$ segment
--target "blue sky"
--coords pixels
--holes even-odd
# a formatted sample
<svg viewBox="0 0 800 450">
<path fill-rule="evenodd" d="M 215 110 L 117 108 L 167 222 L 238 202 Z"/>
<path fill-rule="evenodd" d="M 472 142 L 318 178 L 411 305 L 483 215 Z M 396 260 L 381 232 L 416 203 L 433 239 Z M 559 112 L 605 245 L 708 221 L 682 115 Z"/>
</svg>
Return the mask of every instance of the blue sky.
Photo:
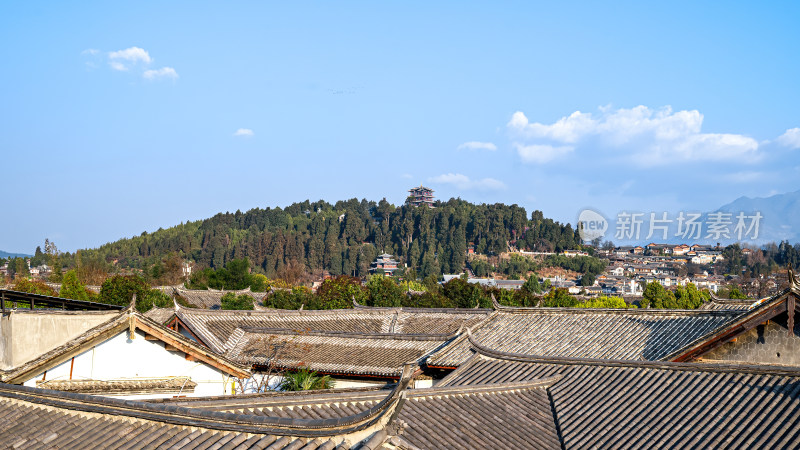
<svg viewBox="0 0 800 450">
<path fill-rule="evenodd" d="M 410 187 L 423 183 L 435 189 L 439 198 L 459 197 L 475 202 L 517 203 L 563 221 L 574 222 L 580 209 L 661 211 L 712 210 L 742 195 L 761 196 L 796 190 L 800 166 L 800 29 L 800 4 L 786 3 L 678 2 L 652 6 L 637 2 L 437 2 L 336 2 L 138 2 L 3 2 L 0 6 L 0 145 L 5 192 L 0 223 L 0 250 L 30 252 L 47 237 L 69 252 L 225 211 L 284 205 L 308 199 L 384 198 L 399 205 Z"/>
</svg>

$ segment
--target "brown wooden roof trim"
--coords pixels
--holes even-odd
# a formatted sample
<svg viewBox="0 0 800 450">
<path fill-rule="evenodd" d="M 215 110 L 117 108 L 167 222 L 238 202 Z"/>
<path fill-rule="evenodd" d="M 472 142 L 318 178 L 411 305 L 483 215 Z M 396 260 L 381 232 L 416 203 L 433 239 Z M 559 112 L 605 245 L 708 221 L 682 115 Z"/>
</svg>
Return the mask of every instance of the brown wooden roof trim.
<svg viewBox="0 0 800 450">
<path fill-rule="evenodd" d="M 193 356 L 205 363 L 237 378 L 248 378 L 251 374 L 246 368 L 225 359 L 219 355 L 213 353 L 197 344 L 195 344 L 178 333 L 162 326 L 157 326 L 153 321 L 142 316 L 136 315 L 136 327 L 148 334 L 157 337 L 166 344 L 170 345 L 183 352 Z"/>
<path fill-rule="evenodd" d="M 799 308 L 795 298 L 799 296 L 796 288 L 791 287 L 762 302 L 750 311 L 746 313 L 732 323 L 696 340 L 687 346 L 665 357 L 664 360 L 679 362 L 690 361 L 730 341 L 740 335 L 787 311 L 790 306 L 794 312 Z M 793 333 L 794 314 L 788 314 L 789 320 L 789 333 Z"/>
</svg>

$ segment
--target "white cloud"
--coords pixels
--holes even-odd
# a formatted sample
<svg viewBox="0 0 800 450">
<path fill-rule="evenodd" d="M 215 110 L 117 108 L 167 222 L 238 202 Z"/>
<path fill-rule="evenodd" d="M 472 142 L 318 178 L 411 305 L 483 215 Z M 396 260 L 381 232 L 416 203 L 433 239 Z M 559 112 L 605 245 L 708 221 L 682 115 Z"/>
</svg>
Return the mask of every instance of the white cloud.
<svg viewBox="0 0 800 450">
<path fill-rule="evenodd" d="M 152 62 L 152 59 L 147 51 L 138 47 L 131 47 L 123 50 L 115 51 L 109 53 L 109 59 L 114 60 L 123 60 L 134 64 L 140 61 L 148 64 Z"/>
<path fill-rule="evenodd" d="M 408 173 L 405 173 L 401 175 L 402 178 L 409 179 L 413 178 L 413 175 L 412 175 Z"/>
<path fill-rule="evenodd" d="M 490 142 L 469 141 L 462 144 L 457 147 L 460 150 L 464 149 L 473 150 L 483 150 L 496 151 L 497 149 L 496 145 Z"/>
<path fill-rule="evenodd" d="M 109 63 L 112 69 L 120 71 L 127 71 L 128 67 L 121 63 L 117 61 L 111 61 Z"/>
<path fill-rule="evenodd" d="M 600 108 L 597 115 L 577 111 L 550 124 L 531 123 L 523 112 L 515 112 L 507 125 L 513 144 L 522 160 L 529 163 L 545 163 L 574 150 L 578 153 L 585 148 L 590 148 L 594 151 L 609 151 L 617 153 L 643 166 L 650 166 L 691 161 L 724 161 L 731 160 L 751 162 L 760 158 L 758 141 L 746 136 L 737 134 L 713 134 L 701 132 L 703 115 L 696 110 L 675 112 L 668 106 L 653 110 L 643 105 L 628 109 Z"/>
<path fill-rule="evenodd" d="M 572 146 L 555 146 L 544 144 L 523 145 L 516 142 L 514 145 L 522 161 L 528 163 L 545 163 L 570 153 L 574 150 Z"/>
<path fill-rule="evenodd" d="M 775 140 L 781 145 L 795 149 L 800 147 L 800 128 L 793 128 L 788 130 L 783 134 Z"/>
<path fill-rule="evenodd" d="M 99 50 L 90 48 L 82 51 L 81 54 L 86 55 L 97 55 L 99 52 Z"/>
<path fill-rule="evenodd" d="M 163 68 L 152 70 L 146 70 L 143 74 L 144 79 L 153 80 L 163 78 L 167 78 L 176 79 L 179 77 L 177 73 L 173 68 L 169 67 L 161 67 Z"/>
<path fill-rule="evenodd" d="M 451 185 L 459 189 L 468 190 L 499 190 L 506 189 L 506 185 L 501 181 L 491 178 L 485 178 L 478 180 L 472 180 L 465 175 L 461 174 L 448 173 L 429 178 L 428 181 L 432 183 L 445 184 Z"/>
<path fill-rule="evenodd" d="M 254 136 L 254 134 L 253 130 L 245 128 L 238 128 L 233 134 L 233 136 L 242 136 L 249 137 Z"/>
</svg>

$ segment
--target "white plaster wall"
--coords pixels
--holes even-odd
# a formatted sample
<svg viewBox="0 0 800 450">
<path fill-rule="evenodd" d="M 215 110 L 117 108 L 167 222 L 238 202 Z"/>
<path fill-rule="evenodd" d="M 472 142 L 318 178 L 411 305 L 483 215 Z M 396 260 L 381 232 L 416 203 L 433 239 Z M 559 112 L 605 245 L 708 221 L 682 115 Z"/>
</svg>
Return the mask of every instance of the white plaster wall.
<svg viewBox="0 0 800 450">
<path fill-rule="evenodd" d="M 62 379 L 70 379 L 70 369 L 72 365 L 72 379 L 105 380 L 189 376 L 197 385 L 192 393 L 181 393 L 187 396 L 211 396 L 231 394 L 231 378 L 219 370 L 202 362 L 186 360 L 183 352 L 166 351 L 164 342 L 145 340 L 144 333 L 137 329 L 135 339 L 129 339 L 127 329 L 112 338 L 74 357 L 74 364 L 72 358 L 46 371 L 47 380 Z M 168 393 L 147 395 L 117 396 L 121 398 L 168 398 L 177 394 Z M 36 386 L 36 380 L 41 380 L 45 375 L 43 371 L 23 384 L 27 386 Z"/>
<path fill-rule="evenodd" d="M 0 316 L 0 369 L 7 369 L 19 366 L 73 339 L 86 331 L 119 315 L 119 311 L 90 312 L 32 311 L 18 310 Z"/>
</svg>

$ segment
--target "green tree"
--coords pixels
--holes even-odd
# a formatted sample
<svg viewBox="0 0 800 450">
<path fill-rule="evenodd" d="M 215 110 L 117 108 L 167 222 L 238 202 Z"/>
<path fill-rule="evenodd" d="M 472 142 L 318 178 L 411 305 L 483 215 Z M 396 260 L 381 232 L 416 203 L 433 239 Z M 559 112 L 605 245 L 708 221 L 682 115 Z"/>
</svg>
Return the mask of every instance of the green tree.
<svg viewBox="0 0 800 450">
<path fill-rule="evenodd" d="M 77 272 L 73 269 L 68 271 L 64 274 L 60 291 L 59 296 L 64 298 L 87 301 L 92 300 L 96 297 L 96 294 L 88 290 L 84 284 L 82 284 L 78 278 Z"/>
<path fill-rule="evenodd" d="M 677 302 L 673 293 L 663 287 L 660 283 L 653 281 L 646 285 L 643 293 L 643 297 L 640 301 L 640 305 L 642 308 L 673 309 L 678 307 Z"/>
<path fill-rule="evenodd" d="M 609 297 L 607 296 L 602 296 L 597 298 L 584 301 L 576 305 L 576 307 L 583 308 L 612 308 L 616 309 L 627 308 L 635 308 L 635 305 L 628 304 L 623 298 L 614 296 Z"/>
<path fill-rule="evenodd" d="M 158 290 L 151 288 L 141 276 L 135 276 L 116 275 L 107 279 L 103 282 L 98 300 L 103 303 L 126 306 L 130 303 L 134 294 L 136 294 L 136 308 L 141 312 L 145 312 L 154 307 L 169 307 L 173 306 L 172 299 L 166 294 Z"/>
<path fill-rule="evenodd" d="M 311 305 L 312 309 L 345 309 L 353 307 L 353 297 L 359 304 L 366 304 L 368 297 L 366 290 L 362 287 L 359 279 L 344 275 L 338 277 L 326 279 L 317 290 Z"/>
<path fill-rule="evenodd" d="M 542 290 L 541 286 L 539 282 L 539 276 L 534 272 L 531 276 L 530 275 L 524 284 L 523 283 L 522 289 L 529 293 L 534 294 L 541 294 Z"/>
<path fill-rule="evenodd" d="M 544 295 L 542 303 L 543 307 L 574 307 L 578 305 L 579 301 L 568 293 L 567 289 L 561 288 L 554 289 Z"/>
<path fill-rule="evenodd" d="M 58 293 L 53 289 L 45 284 L 44 282 L 36 280 L 30 280 L 26 278 L 20 278 L 13 284 L 12 290 L 16 291 L 49 296 L 58 296 Z"/>
<path fill-rule="evenodd" d="M 369 295 L 367 304 L 370 306 L 395 307 L 402 306 L 403 299 L 406 295 L 404 291 L 390 278 L 380 275 L 372 275 L 369 280 L 366 287 Z"/>
<path fill-rule="evenodd" d="M 246 294 L 241 294 L 237 296 L 232 292 L 228 292 L 221 297 L 221 309 L 226 310 L 254 310 L 254 299 L 250 296 Z"/>
</svg>

